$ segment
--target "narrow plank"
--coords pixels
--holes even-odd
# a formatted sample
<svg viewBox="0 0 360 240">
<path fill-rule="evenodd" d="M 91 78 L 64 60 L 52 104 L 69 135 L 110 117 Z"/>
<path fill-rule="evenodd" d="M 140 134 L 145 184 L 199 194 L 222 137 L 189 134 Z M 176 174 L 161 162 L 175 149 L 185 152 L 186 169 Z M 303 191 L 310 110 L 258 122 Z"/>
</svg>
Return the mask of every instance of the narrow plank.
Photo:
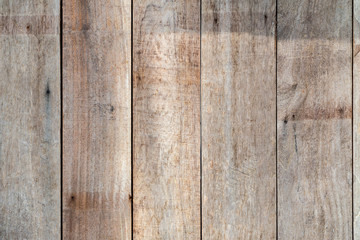
<svg viewBox="0 0 360 240">
<path fill-rule="evenodd" d="M 248 0 L 235 1 L 229 0 L 212 0 L 203 2 L 202 11 L 203 18 L 202 27 L 202 73 L 201 77 L 202 85 L 202 115 L 203 207 L 203 239 L 276 239 L 276 80 L 275 31 L 275 0 L 256 1 Z"/>
<path fill-rule="evenodd" d="M 352 5 L 350 0 L 320 0 L 316 1 L 298 0 L 278 0 L 278 117 L 277 127 L 278 153 L 278 217 L 279 239 L 352 239 L 352 233 L 352 92 L 352 54 L 351 38 L 352 34 Z"/>
<path fill-rule="evenodd" d="M 117 1 L 113 0 L 106 1 L 88 0 L 81 1 L 73 0 L 63 0 L 63 146 L 63 239 L 131 239 L 131 82 L 131 0 L 126 0 Z"/>
<path fill-rule="evenodd" d="M 354 110 L 353 115 L 353 145 L 354 147 L 353 152 L 354 156 L 353 163 L 353 172 L 354 176 L 353 181 L 353 202 L 354 230 L 354 240 L 360 240 L 360 91 L 360 54 L 359 56 L 360 48 L 360 0 L 353 0 L 354 7 L 353 30 L 354 34 L 353 49 L 353 106 Z"/>
<path fill-rule="evenodd" d="M 200 239 L 200 20 L 200 10 L 199 1 L 187 1 L 183 0 L 175 1 L 146 0 L 142 1 L 134 1 L 133 12 L 134 21 L 133 26 L 134 51 L 133 126 L 134 147 L 133 172 L 134 211 L 134 239 Z"/>
<path fill-rule="evenodd" d="M 60 239 L 60 166 L 60 62 L 59 13 L 60 2 L 56 0 L 35 1 L 29 0 L 2 0 L 0 4 L 0 163 L 0 239 Z"/>
</svg>

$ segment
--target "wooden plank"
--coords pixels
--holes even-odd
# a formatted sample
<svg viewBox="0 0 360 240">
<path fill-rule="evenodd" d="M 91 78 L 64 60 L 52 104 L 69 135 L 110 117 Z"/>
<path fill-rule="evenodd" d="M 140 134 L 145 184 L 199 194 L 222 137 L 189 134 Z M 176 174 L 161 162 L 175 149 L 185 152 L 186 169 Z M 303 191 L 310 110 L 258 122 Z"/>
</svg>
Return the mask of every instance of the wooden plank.
<svg viewBox="0 0 360 240">
<path fill-rule="evenodd" d="M 278 0 L 278 119 L 277 125 L 278 155 L 278 229 L 279 239 L 352 239 L 352 99 L 352 57 L 352 22 L 351 0 L 321 0 L 317 1 L 297 0 Z"/>
<path fill-rule="evenodd" d="M 212 0 L 203 2 L 202 11 L 203 19 L 202 24 L 202 73 L 201 77 L 202 85 L 202 115 L 203 207 L 203 239 L 276 239 L 276 89 L 275 22 L 275 0 L 256 1 L 248 0 L 235 1 L 227 0 Z"/>
<path fill-rule="evenodd" d="M 113 0 L 106 1 L 88 0 L 81 1 L 73 0 L 63 0 L 63 8 L 63 97 L 63 207 L 63 233 L 64 239 L 131 239 L 131 86 L 131 0 L 126 0 L 117 1 Z"/>
<path fill-rule="evenodd" d="M 27 0 L 0 1 L 0 165 L 0 239 L 60 239 L 60 96 L 60 62 L 59 13 L 60 2 L 56 0 L 37 1 Z"/>
<path fill-rule="evenodd" d="M 175 1 L 146 0 L 142 1 L 134 1 L 133 12 L 134 19 L 133 28 L 134 48 L 133 129 L 134 145 L 133 180 L 134 202 L 134 239 L 200 239 L 200 65 L 200 10 L 199 1 L 187 1 L 183 0 Z"/>
<path fill-rule="evenodd" d="M 354 240 L 360 240 L 360 91 L 360 54 L 359 56 L 360 48 L 360 0 L 353 0 L 354 7 L 353 26 L 354 37 L 353 46 L 353 109 L 354 107 L 353 116 L 353 147 L 354 145 L 353 154 L 353 175 L 354 173 L 353 182 L 353 200 L 354 232 Z"/>
</svg>

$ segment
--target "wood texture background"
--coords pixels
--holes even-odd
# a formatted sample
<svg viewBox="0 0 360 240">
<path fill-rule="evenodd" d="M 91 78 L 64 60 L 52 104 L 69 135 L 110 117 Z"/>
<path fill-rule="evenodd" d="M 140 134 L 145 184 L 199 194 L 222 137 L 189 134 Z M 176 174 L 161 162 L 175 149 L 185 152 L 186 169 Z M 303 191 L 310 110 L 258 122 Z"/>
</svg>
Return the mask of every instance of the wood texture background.
<svg viewBox="0 0 360 240">
<path fill-rule="evenodd" d="M 203 203 L 203 239 L 275 239 L 276 235 L 276 89 L 275 22 L 275 1 L 271 0 L 257 1 L 203 1 L 202 8 L 202 54 L 201 77 L 202 89 L 201 93 L 202 109 L 202 159 L 203 167 L 202 171 Z"/>
<path fill-rule="evenodd" d="M 133 114 L 134 141 L 133 145 L 134 157 L 133 162 L 134 212 L 134 239 L 200 239 L 200 233 L 200 30 L 200 6 L 198 1 L 171 1 L 147 0 L 134 2 L 133 45 L 134 43 Z"/>
<path fill-rule="evenodd" d="M 352 12 L 351 1 L 345 0 L 329 1 L 325 0 L 317 2 L 278 0 L 278 28 L 277 87 L 278 109 L 277 113 L 278 181 L 278 239 L 351 239 L 352 231 L 352 100 L 352 71 L 351 20 Z"/>
<path fill-rule="evenodd" d="M 354 239 L 360 239 L 360 174 L 360 111 L 360 92 L 359 94 L 360 86 L 360 54 L 359 56 L 360 48 L 360 0 L 354 0 L 353 13 L 353 32 L 354 36 L 353 45 L 353 107 L 354 109 L 353 118 L 353 176 L 354 174 L 353 181 L 353 214 L 354 222 L 353 227 L 354 235 Z"/>
<path fill-rule="evenodd" d="M 353 13 L 353 32 L 354 36 L 353 43 L 353 110 L 354 108 L 353 117 L 353 181 L 353 218 L 354 222 L 353 225 L 354 239 L 360 239 L 360 91 L 360 54 L 359 56 L 360 48 L 360 0 L 354 0 Z"/>
<path fill-rule="evenodd" d="M 131 4 L 129 0 L 117 1 L 113 0 L 104 2 L 95 0 L 64 0 L 63 19 L 63 168 L 63 239 L 131 239 Z"/>
<path fill-rule="evenodd" d="M 60 143 L 60 57 L 59 16 L 60 2 L 56 0 L 37 1 L 27 0 L 2 0 L 0 4 L 0 239 L 60 239 L 60 226 L 61 205 L 60 192 L 61 175 Z"/>
<path fill-rule="evenodd" d="M 0 239 L 256 239 L 315 239 L 360 239 L 360 153 L 360 93 L 360 0 L 178 0 L 174 1 L 164 0 L 0 0 Z"/>
</svg>

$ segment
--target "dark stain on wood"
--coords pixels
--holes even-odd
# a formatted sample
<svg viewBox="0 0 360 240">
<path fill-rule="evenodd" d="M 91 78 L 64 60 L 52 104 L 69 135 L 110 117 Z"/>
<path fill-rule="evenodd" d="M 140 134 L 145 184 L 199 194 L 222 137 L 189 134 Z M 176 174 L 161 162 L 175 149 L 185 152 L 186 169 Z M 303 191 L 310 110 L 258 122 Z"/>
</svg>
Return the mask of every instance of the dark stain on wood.
<svg viewBox="0 0 360 240">
<path fill-rule="evenodd" d="M 41 16 L 35 15 L 37 16 L 0 16 L 0 34 L 3 35 L 27 34 L 38 35 L 48 35 L 59 34 L 59 29 L 60 29 L 58 24 L 59 16 L 53 16 L 45 15 Z"/>
<path fill-rule="evenodd" d="M 47 83 L 46 88 L 45 94 L 48 99 L 50 96 L 50 92 L 51 94 L 49 83 Z"/>
<path fill-rule="evenodd" d="M 339 119 L 351 119 L 352 117 L 352 107 L 347 107 L 343 106 L 334 108 L 329 105 L 329 107 L 323 108 L 306 108 L 302 107 L 297 109 L 296 111 L 297 115 L 293 114 L 291 119 L 292 121 L 311 120 L 309 119 L 316 120 Z M 288 119 L 286 115 L 283 121 L 285 122 L 283 123 L 287 123 Z"/>
</svg>

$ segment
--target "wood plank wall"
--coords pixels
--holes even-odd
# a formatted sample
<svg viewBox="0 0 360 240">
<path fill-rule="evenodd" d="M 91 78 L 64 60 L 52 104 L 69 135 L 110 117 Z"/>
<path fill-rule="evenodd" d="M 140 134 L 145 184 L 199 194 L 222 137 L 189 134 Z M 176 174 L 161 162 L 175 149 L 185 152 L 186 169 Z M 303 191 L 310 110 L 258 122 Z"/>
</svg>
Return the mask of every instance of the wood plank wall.
<svg viewBox="0 0 360 240">
<path fill-rule="evenodd" d="M 278 113 L 277 130 L 278 162 L 278 213 L 279 239 L 351 239 L 352 235 L 352 59 L 352 25 L 351 21 L 352 11 L 351 1 L 347 0 L 335 1 L 298 1 L 278 0 L 278 38 L 277 79 Z"/>
<path fill-rule="evenodd" d="M 134 212 L 134 239 L 200 239 L 200 233 L 200 63 L 200 5 L 198 1 L 187 1 L 183 0 L 173 1 L 145 0 L 143 1 L 134 1 L 133 43 L 134 47 L 133 98 L 133 149 L 134 153 L 133 166 Z"/>
<path fill-rule="evenodd" d="M 204 239 L 275 239 L 276 235 L 276 85 L 275 6 L 275 0 L 266 0 L 254 2 L 253 0 L 239 1 L 214 0 L 202 2 L 202 62 L 201 69 L 202 93 L 201 97 L 202 107 L 202 144 L 203 234 Z"/>
<path fill-rule="evenodd" d="M 104 2 L 95 0 L 78 1 L 74 0 L 64 0 L 63 11 L 63 235 L 64 239 L 131 239 L 131 233 L 131 60 L 131 4 L 130 0 L 118 1 L 112 0 Z"/>
<path fill-rule="evenodd" d="M 164 0 L 0 0 L 0 239 L 289 239 L 360 239 L 360 118 L 360 0 L 178 0 L 174 1 Z"/>
<path fill-rule="evenodd" d="M 60 0 L 37 1 L 29 0 L 1 0 L 0 5 L 0 239 L 59 239 L 61 234 L 60 226 L 61 208 L 60 188 L 61 182 L 60 133 L 60 21 Z"/>
</svg>

